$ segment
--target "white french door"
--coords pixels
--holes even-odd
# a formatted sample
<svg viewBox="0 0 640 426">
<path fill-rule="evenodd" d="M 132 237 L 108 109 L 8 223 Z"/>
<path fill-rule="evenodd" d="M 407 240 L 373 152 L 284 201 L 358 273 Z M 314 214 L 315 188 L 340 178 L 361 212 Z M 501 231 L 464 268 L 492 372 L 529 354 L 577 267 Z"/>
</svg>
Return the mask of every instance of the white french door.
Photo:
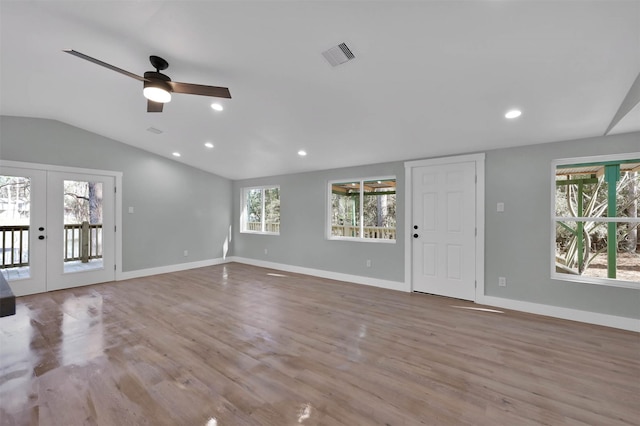
<svg viewBox="0 0 640 426">
<path fill-rule="evenodd" d="M 412 253 L 412 289 L 416 291 L 475 301 L 476 268 L 476 161 L 454 163 L 430 165 L 412 168 L 412 221 L 411 225 Z"/>
<path fill-rule="evenodd" d="M 114 219 L 114 194 L 115 182 L 113 176 L 82 174 L 63 172 L 47 172 L 47 257 L 46 262 L 48 291 L 115 280 L 114 259 L 115 224 Z"/>
<path fill-rule="evenodd" d="M 14 293 L 18 296 L 115 280 L 115 201 L 114 197 L 115 177 L 107 175 L 53 171 L 3 166 L 0 170 L 0 178 L 3 184 L 0 188 L 0 228 L 2 232 L 2 270 Z"/>
</svg>

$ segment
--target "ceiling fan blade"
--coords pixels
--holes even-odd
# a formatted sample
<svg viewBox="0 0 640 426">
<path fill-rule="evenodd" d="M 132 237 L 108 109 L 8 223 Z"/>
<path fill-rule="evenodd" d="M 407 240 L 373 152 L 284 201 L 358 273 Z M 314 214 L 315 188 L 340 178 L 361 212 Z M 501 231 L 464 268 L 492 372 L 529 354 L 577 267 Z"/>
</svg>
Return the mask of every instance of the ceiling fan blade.
<svg viewBox="0 0 640 426">
<path fill-rule="evenodd" d="M 169 81 L 168 84 L 172 87 L 173 92 L 177 93 L 190 94 L 214 97 L 227 98 L 231 98 L 230 92 L 228 88 L 223 87 L 209 86 L 196 84 L 184 83 Z"/>
<path fill-rule="evenodd" d="M 120 73 L 143 82 L 148 80 L 143 77 L 137 75 L 130 72 L 114 66 L 105 62 L 99 60 L 86 55 L 71 49 L 63 49 L 63 52 L 65 52 L 80 58 Z"/>
<path fill-rule="evenodd" d="M 147 105 L 147 112 L 162 112 L 163 110 L 163 103 L 151 101 L 152 100 L 148 100 Z"/>
</svg>

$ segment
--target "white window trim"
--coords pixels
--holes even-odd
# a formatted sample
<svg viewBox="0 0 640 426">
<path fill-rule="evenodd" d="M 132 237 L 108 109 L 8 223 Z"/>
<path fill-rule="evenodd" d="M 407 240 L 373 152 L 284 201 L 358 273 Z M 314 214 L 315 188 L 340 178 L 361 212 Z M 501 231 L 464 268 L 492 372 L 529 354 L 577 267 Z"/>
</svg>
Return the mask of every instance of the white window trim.
<svg viewBox="0 0 640 426">
<path fill-rule="evenodd" d="M 336 179 L 328 181 L 327 186 L 327 193 L 325 198 L 327 203 L 325 226 L 326 239 L 334 241 L 346 241 L 370 243 L 389 244 L 395 244 L 397 240 L 397 234 L 398 230 L 396 225 L 396 239 L 383 239 L 356 237 L 332 236 L 332 225 L 331 221 L 332 215 L 332 205 L 331 201 L 332 185 L 336 183 L 355 182 L 359 182 L 363 186 L 365 181 L 390 180 L 396 180 L 396 197 L 398 193 L 397 184 L 397 177 L 394 175 L 389 175 L 359 178 L 361 177 L 352 178 Z M 364 214 L 361 208 L 359 213 L 360 235 L 363 235 L 364 219 Z M 360 191 L 360 206 L 362 206 L 364 195 L 363 191 Z M 397 222 L 397 200 L 396 202 L 396 224 Z"/>
<path fill-rule="evenodd" d="M 241 188 L 240 207 L 240 233 L 263 235 L 280 235 L 280 232 L 270 232 L 262 230 L 260 231 L 246 230 L 247 218 L 247 211 L 246 200 L 248 191 L 259 189 L 263 191 L 263 194 L 261 206 L 261 228 L 264 229 L 265 223 L 265 207 L 264 190 L 269 189 L 276 189 L 280 192 L 280 185 L 263 185 L 261 186 L 253 186 Z"/>
<path fill-rule="evenodd" d="M 555 179 L 557 166 L 586 163 L 594 163 L 630 160 L 640 158 L 640 152 L 633 153 L 613 154 L 609 155 L 567 158 L 552 160 L 551 164 L 550 195 L 550 219 L 550 267 L 551 279 L 562 281 L 576 282 L 580 283 L 615 287 L 639 289 L 640 283 L 618 279 L 606 278 L 588 277 L 577 275 L 565 274 L 556 272 L 555 261 L 556 239 L 556 221 L 572 221 L 579 220 L 586 221 L 611 222 L 620 222 L 624 223 L 633 222 L 640 222 L 640 217 L 635 220 L 621 217 L 617 218 L 600 218 L 584 217 L 580 218 L 570 217 L 556 217 L 555 212 L 556 181 Z"/>
</svg>

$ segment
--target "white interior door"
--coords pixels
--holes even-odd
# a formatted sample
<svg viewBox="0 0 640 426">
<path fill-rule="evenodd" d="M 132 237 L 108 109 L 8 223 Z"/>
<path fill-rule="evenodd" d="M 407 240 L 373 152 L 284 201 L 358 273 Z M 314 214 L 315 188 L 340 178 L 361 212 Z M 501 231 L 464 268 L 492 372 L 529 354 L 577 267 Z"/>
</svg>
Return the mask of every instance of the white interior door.
<svg viewBox="0 0 640 426">
<path fill-rule="evenodd" d="M 476 231 L 476 162 L 465 162 L 418 167 L 412 168 L 412 210 L 412 279 L 413 291 L 423 292 L 468 300 L 475 300 L 476 271 L 476 247 L 475 243 Z"/>
<path fill-rule="evenodd" d="M 0 170 L 0 229 L 2 237 L 1 270 L 7 279 L 15 295 L 19 296 L 115 280 L 115 176 L 72 173 L 3 166 Z"/>
</svg>

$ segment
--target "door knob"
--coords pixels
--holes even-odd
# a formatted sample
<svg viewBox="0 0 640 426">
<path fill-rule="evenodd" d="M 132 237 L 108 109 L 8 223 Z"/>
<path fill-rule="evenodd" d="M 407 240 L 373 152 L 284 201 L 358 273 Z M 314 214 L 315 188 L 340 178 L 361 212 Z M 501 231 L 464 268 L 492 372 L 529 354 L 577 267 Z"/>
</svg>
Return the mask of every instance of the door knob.
<svg viewBox="0 0 640 426">
<path fill-rule="evenodd" d="M 417 234 L 418 233 L 414 234 L 413 235 L 414 238 L 418 238 L 420 236 Z"/>
<path fill-rule="evenodd" d="M 39 236 L 38 237 L 39 240 L 44 240 L 45 238 L 45 236 L 41 235 Z"/>
<path fill-rule="evenodd" d="M 413 228 L 417 230 L 418 229 L 418 225 L 414 225 L 414 227 Z"/>
<path fill-rule="evenodd" d="M 39 227 L 39 231 L 43 231 L 46 229 L 43 227 Z"/>
</svg>

